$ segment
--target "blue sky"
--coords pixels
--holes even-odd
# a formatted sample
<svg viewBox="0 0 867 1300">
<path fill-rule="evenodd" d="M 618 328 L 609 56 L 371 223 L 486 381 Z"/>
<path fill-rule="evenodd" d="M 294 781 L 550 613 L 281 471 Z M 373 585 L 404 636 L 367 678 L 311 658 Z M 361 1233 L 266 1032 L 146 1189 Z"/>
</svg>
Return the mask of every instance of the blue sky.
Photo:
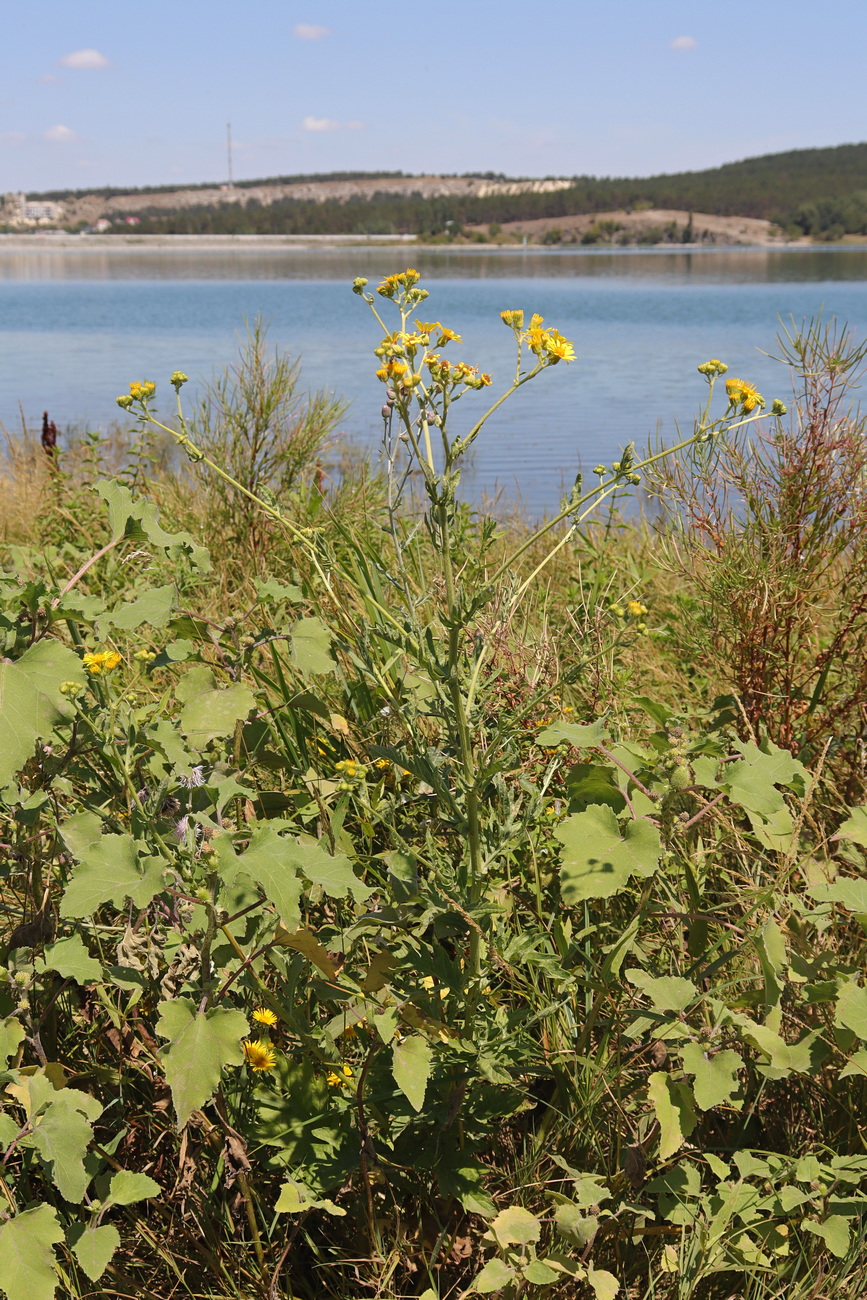
<svg viewBox="0 0 867 1300">
<path fill-rule="evenodd" d="M 581 0 L 515 4 L 505 0 L 442 0 L 426 6 L 373 5 L 367 0 L 245 0 L 149 0 L 146 5 L 120 0 L 0 0 L 0 191 L 223 180 L 226 172 L 225 124 L 233 123 L 235 178 L 335 170 L 492 171 L 516 175 L 638 175 L 711 166 L 760 153 L 867 140 L 867 101 L 862 91 L 867 43 L 867 6 L 860 0 L 818 6 L 814 0 L 729 0 L 725 5 L 675 0 Z"/>
</svg>

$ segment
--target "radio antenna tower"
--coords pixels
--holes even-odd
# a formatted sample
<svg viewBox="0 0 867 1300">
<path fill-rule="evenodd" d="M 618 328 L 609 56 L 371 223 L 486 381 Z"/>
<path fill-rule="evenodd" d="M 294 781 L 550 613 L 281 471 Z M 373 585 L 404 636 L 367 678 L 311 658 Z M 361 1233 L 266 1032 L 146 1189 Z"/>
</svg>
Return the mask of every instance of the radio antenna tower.
<svg viewBox="0 0 867 1300">
<path fill-rule="evenodd" d="M 232 144 L 231 127 L 231 123 L 227 122 L 227 151 L 228 173 L 228 187 L 233 188 Z"/>
</svg>

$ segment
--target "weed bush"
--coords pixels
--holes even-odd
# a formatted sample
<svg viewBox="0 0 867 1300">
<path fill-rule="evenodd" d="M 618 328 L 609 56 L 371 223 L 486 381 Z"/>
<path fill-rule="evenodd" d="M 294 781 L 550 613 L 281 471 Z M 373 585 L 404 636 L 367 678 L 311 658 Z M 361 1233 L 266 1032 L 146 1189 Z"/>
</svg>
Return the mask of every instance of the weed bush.
<svg viewBox="0 0 867 1300">
<path fill-rule="evenodd" d="M 0 843 L 3 911 L 0 1286 L 10 1300 L 92 1295 L 289 1296 L 783 1296 L 858 1296 L 865 1264 L 861 1230 L 867 1162 L 858 1120 L 867 1070 L 867 991 L 862 987 L 867 811 L 843 807 L 817 762 L 760 732 L 744 738 L 729 704 L 674 709 L 616 674 L 630 644 L 654 639 L 653 616 L 583 532 L 592 511 L 672 453 L 731 444 L 762 417 L 764 401 L 749 384 L 729 379 L 722 414 L 713 414 L 721 361 L 701 365 L 709 397 L 689 439 L 638 461 L 631 445 L 537 533 L 511 537 L 459 505 L 460 461 L 502 401 L 574 350 L 539 318 L 503 312 L 516 344 L 515 376 L 487 411 L 475 412 L 490 378 L 450 357 L 457 337 L 439 322 L 412 322 L 428 296 L 411 270 L 357 292 L 379 323 L 385 471 L 378 528 L 324 510 L 311 518 L 297 492 L 246 478 L 195 440 L 180 405 L 172 426 L 153 415 L 154 384 L 142 380 L 120 402 L 147 429 L 168 431 L 196 467 L 267 521 L 267 572 L 249 566 L 244 600 L 214 608 L 215 565 L 243 558 L 206 550 L 191 532 L 161 523 L 155 504 L 117 477 L 96 483 L 86 524 L 60 547 L 7 547 L 0 585 Z M 572 636 L 550 621 L 547 574 L 571 573 L 562 598 Z M 412 470 L 422 477 L 427 510 L 404 498 Z"/>
</svg>

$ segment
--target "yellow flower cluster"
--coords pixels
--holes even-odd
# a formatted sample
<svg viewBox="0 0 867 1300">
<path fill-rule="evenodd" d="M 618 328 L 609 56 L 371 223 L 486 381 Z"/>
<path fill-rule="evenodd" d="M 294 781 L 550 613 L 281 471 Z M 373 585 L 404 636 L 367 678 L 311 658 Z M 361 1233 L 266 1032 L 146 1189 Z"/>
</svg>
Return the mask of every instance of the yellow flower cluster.
<svg viewBox="0 0 867 1300">
<path fill-rule="evenodd" d="M 491 384 L 492 380 L 490 374 L 485 373 L 479 374 L 478 368 L 463 362 L 452 363 L 431 352 L 425 356 L 424 363 L 430 371 L 431 379 L 441 387 L 452 386 L 462 383 L 467 387 L 473 389 L 480 389 Z"/>
<path fill-rule="evenodd" d="M 575 359 L 574 345 L 555 329 L 542 329 L 544 317 L 534 314 L 531 318 L 530 328 L 522 335 L 531 352 L 546 364 L 555 364 L 562 360 L 569 362 Z"/>
<path fill-rule="evenodd" d="M 153 381 L 144 380 L 129 383 L 130 393 L 133 400 L 143 401 L 152 398 L 156 392 L 156 385 Z"/>
<path fill-rule="evenodd" d="M 524 318 L 524 312 L 520 309 L 514 310 L 505 310 L 500 313 L 501 318 L 505 324 L 517 332 L 523 330 Z"/>
<path fill-rule="evenodd" d="M 270 1007 L 258 1007 L 253 1010 L 252 1015 L 252 1019 L 260 1024 L 271 1027 L 277 1024 L 278 1018 L 275 1012 Z"/>
<path fill-rule="evenodd" d="M 259 1072 L 272 1070 L 276 1063 L 276 1053 L 270 1042 L 262 1040 L 248 1040 L 243 1041 L 243 1050 L 246 1063 L 255 1071 Z"/>
<path fill-rule="evenodd" d="M 341 1066 L 341 1072 L 331 1071 L 327 1074 L 326 1079 L 328 1086 L 333 1087 L 350 1086 L 350 1081 L 354 1078 L 352 1069 L 347 1065 Z"/>
<path fill-rule="evenodd" d="M 627 602 L 627 609 L 630 615 L 634 617 L 640 617 L 648 612 L 648 608 L 641 602 L 633 599 Z"/>
<path fill-rule="evenodd" d="M 79 682 L 72 680 L 68 680 L 61 683 L 59 687 L 60 694 L 64 696 L 76 696 L 83 688 Z"/>
<path fill-rule="evenodd" d="M 353 759 L 340 761 L 336 765 L 336 769 L 342 776 L 344 781 L 360 781 L 364 779 L 367 770 L 364 765 L 360 764 Z"/>
<path fill-rule="evenodd" d="M 413 379 L 408 366 L 405 362 L 393 359 L 388 361 L 376 371 L 376 377 L 385 383 L 402 385 L 406 384 L 408 379 Z"/>
<path fill-rule="evenodd" d="M 122 655 L 116 652 L 100 652 L 96 653 L 86 653 L 83 657 L 83 665 L 91 675 L 98 675 L 113 670 L 122 662 Z"/>
<path fill-rule="evenodd" d="M 708 361 L 699 365 L 697 368 L 698 372 L 709 378 L 726 373 L 729 370 L 727 364 L 716 358 L 713 358 Z"/>
<path fill-rule="evenodd" d="M 393 299 L 403 291 L 414 287 L 420 279 L 420 273 L 411 267 L 404 272 L 386 276 L 377 288 L 377 293 L 386 298 Z"/>
<path fill-rule="evenodd" d="M 757 408 L 764 409 L 766 405 L 765 399 L 751 383 L 735 378 L 726 381 L 725 385 L 731 408 L 740 408 L 742 413 L 749 414 Z"/>
</svg>

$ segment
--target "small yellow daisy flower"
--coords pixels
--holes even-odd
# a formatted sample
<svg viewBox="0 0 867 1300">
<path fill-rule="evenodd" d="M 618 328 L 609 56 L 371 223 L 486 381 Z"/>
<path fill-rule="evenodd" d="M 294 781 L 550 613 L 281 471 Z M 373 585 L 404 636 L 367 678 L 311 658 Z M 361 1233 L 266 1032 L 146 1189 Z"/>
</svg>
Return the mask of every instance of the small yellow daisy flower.
<svg viewBox="0 0 867 1300">
<path fill-rule="evenodd" d="M 627 602 L 627 608 L 630 614 L 634 617 L 639 617 L 648 612 L 647 607 L 638 600 L 631 600 Z"/>
<path fill-rule="evenodd" d="M 83 665 L 91 675 L 99 675 L 106 671 L 110 671 L 117 667 L 122 661 L 122 656 L 116 652 L 94 652 L 83 655 Z"/>
<path fill-rule="evenodd" d="M 267 1042 L 260 1040 L 244 1040 L 243 1045 L 244 1056 L 247 1064 L 255 1071 L 259 1072 L 272 1070 L 275 1066 L 276 1060 L 276 1054 L 274 1048 Z"/>
<path fill-rule="evenodd" d="M 272 1027 L 277 1024 L 278 1018 L 275 1012 L 270 1007 L 256 1007 L 252 1013 L 252 1019 L 257 1022 L 268 1027 Z"/>
<path fill-rule="evenodd" d="M 735 378 L 726 381 L 725 386 L 731 407 L 740 406 L 743 413 L 749 414 L 758 407 L 763 409 L 766 404 L 764 399 L 753 384 Z"/>
</svg>

